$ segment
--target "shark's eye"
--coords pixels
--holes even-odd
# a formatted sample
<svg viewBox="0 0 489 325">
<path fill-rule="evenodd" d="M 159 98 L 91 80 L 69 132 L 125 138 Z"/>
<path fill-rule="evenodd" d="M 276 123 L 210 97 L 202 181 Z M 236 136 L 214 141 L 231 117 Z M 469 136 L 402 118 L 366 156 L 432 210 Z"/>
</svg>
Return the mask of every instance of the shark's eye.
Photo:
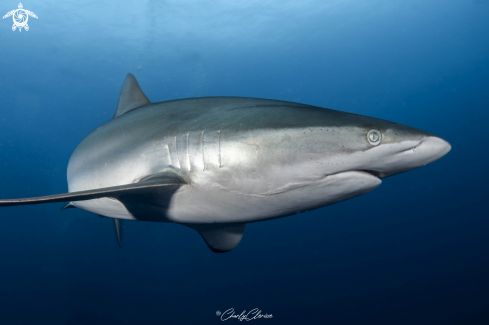
<svg viewBox="0 0 489 325">
<path fill-rule="evenodd" d="M 382 139 L 382 136 L 380 131 L 375 129 L 372 129 L 368 131 L 367 135 L 367 139 L 370 144 L 374 146 L 376 146 L 380 144 Z"/>
</svg>

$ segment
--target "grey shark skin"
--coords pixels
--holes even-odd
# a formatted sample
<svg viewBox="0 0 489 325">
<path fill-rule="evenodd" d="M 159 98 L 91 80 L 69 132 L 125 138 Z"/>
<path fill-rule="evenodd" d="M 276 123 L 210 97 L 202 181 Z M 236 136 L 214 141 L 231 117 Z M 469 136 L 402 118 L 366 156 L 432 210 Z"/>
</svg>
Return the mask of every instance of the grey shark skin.
<svg viewBox="0 0 489 325">
<path fill-rule="evenodd" d="M 121 224 L 120 219 L 167 222 L 185 225 L 198 231 L 214 252 L 227 252 L 238 245 L 247 223 L 283 217 L 326 206 L 367 193 L 381 184 L 381 179 L 431 163 L 446 154 L 451 148 L 448 142 L 430 133 L 403 125 L 375 118 L 284 101 L 248 98 L 222 97 L 194 98 L 155 103 L 151 103 L 140 89 L 134 77 L 129 74 L 123 87 L 118 109 L 114 119 L 99 127 L 84 139 L 73 153 L 68 166 L 69 193 L 38 198 L 5 200 L 0 201 L 0 206 L 57 202 L 71 202 L 70 207 L 74 206 L 97 214 L 117 219 L 117 233 L 120 244 Z"/>
</svg>

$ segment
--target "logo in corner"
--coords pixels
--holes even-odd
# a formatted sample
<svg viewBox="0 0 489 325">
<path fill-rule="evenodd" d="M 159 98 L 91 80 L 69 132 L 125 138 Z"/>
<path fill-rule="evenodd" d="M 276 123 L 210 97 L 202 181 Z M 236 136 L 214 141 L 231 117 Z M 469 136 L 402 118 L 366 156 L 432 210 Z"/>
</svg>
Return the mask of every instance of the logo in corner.
<svg viewBox="0 0 489 325">
<path fill-rule="evenodd" d="M 30 16 L 37 19 L 38 18 L 33 12 L 23 9 L 23 4 L 19 2 L 18 9 L 10 11 L 5 16 L 4 14 L 3 19 L 7 18 L 8 17 L 13 16 L 13 20 L 12 31 L 15 31 L 18 27 L 20 33 L 23 27 L 27 32 L 29 29 L 29 27 L 27 23 L 28 21 L 28 16 Z"/>
</svg>

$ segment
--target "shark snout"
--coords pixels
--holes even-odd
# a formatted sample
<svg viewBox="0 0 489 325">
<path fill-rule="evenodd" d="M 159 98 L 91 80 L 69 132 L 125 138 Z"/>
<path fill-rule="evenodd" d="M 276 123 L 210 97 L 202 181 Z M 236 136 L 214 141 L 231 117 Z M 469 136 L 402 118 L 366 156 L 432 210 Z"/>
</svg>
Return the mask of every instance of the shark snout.
<svg viewBox="0 0 489 325">
<path fill-rule="evenodd" d="M 428 164 L 437 160 L 447 154 L 451 149 L 451 145 L 445 140 L 439 137 L 435 136 L 428 136 L 419 142 L 413 149 L 414 154 L 419 157 L 419 163 L 423 163 L 416 167 Z"/>
<path fill-rule="evenodd" d="M 432 135 L 427 135 L 416 141 L 410 140 L 405 140 L 400 142 L 387 144 L 385 147 L 380 146 L 372 150 L 372 159 L 370 163 L 366 164 L 363 169 L 368 171 L 380 178 L 384 178 L 424 166 L 437 160 L 447 154 L 451 149 L 451 145 L 445 140 L 439 137 Z"/>
</svg>

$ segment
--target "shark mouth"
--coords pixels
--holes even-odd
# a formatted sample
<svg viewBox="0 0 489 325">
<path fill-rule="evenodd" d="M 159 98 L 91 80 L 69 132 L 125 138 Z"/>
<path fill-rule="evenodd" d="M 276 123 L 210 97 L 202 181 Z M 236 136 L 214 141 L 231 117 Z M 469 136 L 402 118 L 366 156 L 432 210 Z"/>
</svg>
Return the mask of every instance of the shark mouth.
<svg viewBox="0 0 489 325">
<path fill-rule="evenodd" d="M 380 179 L 381 178 L 385 177 L 387 176 L 383 173 L 378 171 L 370 170 L 360 170 L 360 171 L 368 173 Z"/>
</svg>

